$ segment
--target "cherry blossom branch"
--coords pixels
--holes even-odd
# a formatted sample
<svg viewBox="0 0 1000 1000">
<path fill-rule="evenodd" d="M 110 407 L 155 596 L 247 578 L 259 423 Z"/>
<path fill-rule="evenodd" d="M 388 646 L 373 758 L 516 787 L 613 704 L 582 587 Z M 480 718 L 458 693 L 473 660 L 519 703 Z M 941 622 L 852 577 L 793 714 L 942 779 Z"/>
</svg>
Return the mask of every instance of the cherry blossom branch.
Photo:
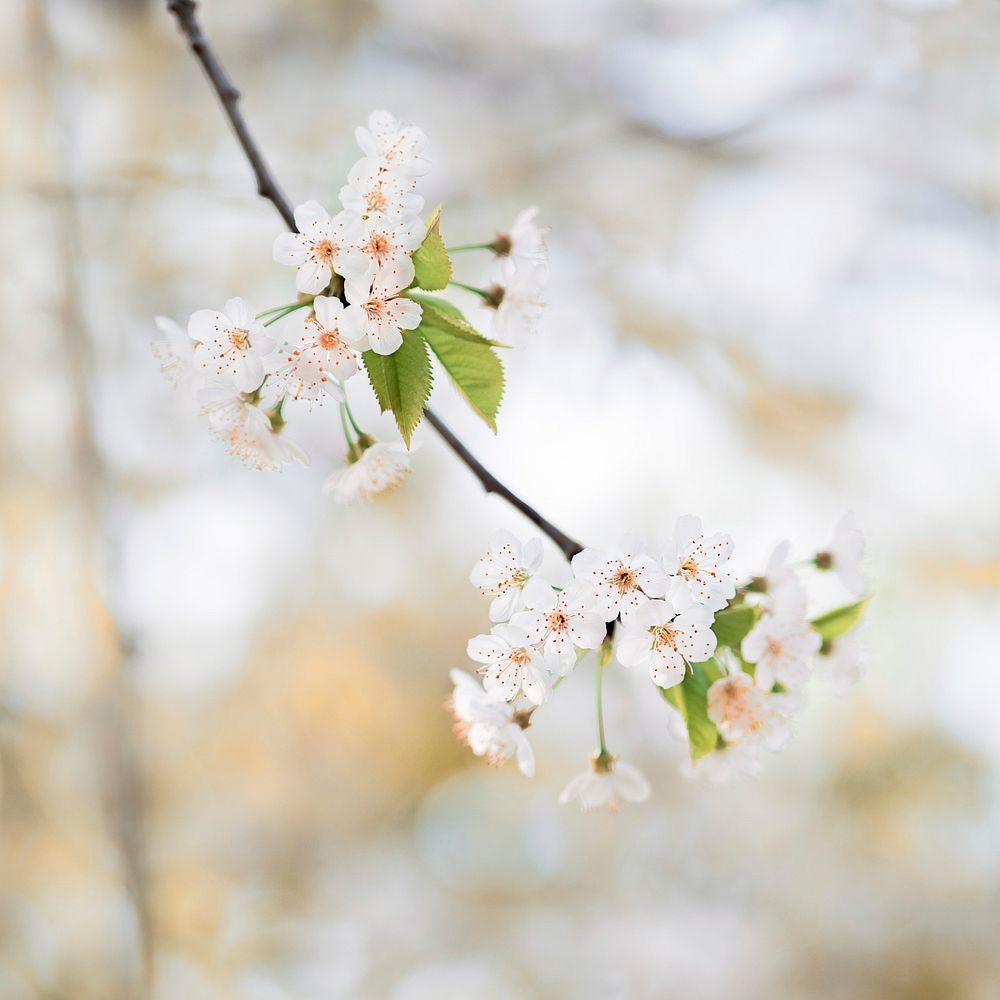
<svg viewBox="0 0 1000 1000">
<path fill-rule="evenodd" d="M 167 11 L 174 16 L 193 53 L 202 66 L 255 176 L 259 195 L 271 202 L 291 231 L 296 231 L 296 226 L 292 206 L 271 171 L 250 131 L 239 105 L 240 92 L 229 76 L 205 35 L 196 13 L 197 0 L 166 0 Z M 555 526 L 490 473 L 431 409 L 423 411 L 428 421 L 443 438 L 455 454 L 477 478 L 485 491 L 502 497 L 522 513 L 557 545 L 568 561 L 584 547 Z"/>
</svg>

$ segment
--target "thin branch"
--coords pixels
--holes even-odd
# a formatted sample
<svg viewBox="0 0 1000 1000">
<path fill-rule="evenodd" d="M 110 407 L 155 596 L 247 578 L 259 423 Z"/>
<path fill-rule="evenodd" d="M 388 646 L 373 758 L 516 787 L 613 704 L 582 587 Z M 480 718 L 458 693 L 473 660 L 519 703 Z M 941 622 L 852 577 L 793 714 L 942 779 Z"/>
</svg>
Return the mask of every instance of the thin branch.
<svg viewBox="0 0 1000 1000">
<path fill-rule="evenodd" d="M 250 132 L 239 106 L 240 93 L 231 80 L 202 30 L 196 14 L 197 0 L 167 0 L 167 11 L 174 15 L 195 56 L 201 64 L 217 96 L 255 175 L 258 193 L 272 203 L 290 229 L 296 228 L 291 204 L 276 181 Z M 569 561 L 583 547 L 564 533 L 513 492 L 488 471 L 431 409 L 427 408 L 424 413 L 428 421 L 439 433 L 457 456 L 477 478 L 486 492 L 501 496 L 522 513 L 557 545 Z"/>
</svg>

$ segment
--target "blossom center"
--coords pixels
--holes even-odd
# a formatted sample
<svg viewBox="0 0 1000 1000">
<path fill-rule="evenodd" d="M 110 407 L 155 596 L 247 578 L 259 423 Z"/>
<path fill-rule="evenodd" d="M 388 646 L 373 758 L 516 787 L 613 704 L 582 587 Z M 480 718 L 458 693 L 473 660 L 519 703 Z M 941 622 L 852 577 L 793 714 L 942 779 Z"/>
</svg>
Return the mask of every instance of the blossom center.
<svg viewBox="0 0 1000 1000">
<path fill-rule="evenodd" d="M 387 200 L 380 186 L 368 192 L 366 199 L 367 207 L 369 211 L 383 211 L 387 204 Z"/>
<path fill-rule="evenodd" d="M 654 649 L 658 649 L 665 645 L 669 646 L 676 649 L 676 639 L 679 631 L 671 625 L 665 624 L 649 628 L 653 638 L 653 645 Z"/>
<path fill-rule="evenodd" d="M 636 574 L 632 569 L 625 567 L 621 567 L 614 576 L 612 581 L 620 593 L 624 594 L 636 589 L 637 585 Z"/>
<path fill-rule="evenodd" d="M 565 613 L 560 610 L 555 610 L 549 613 L 547 617 L 549 628 L 554 631 L 562 631 L 566 629 L 568 625 L 568 619 Z"/>
<path fill-rule="evenodd" d="M 325 330 L 318 336 L 317 341 L 318 345 L 322 348 L 329 351 L 337 349 L 340 345 L 340 338 L 338 333 L 329 330 Z"/>
<path fill-rule="evenodd" d="M 524 667 L 530 660 L 530 654 L 529 650 L 523 647 L 511 648 L 509 656 L 511 663 L 518 667 Z"/>
<path fill-rule="evenodd" d="M 772 657 L 779 657 L 783 652 L 784 648 L 782 643 L 778 640 L 772 637 L 767 639 L 767 652 Z"/>
<path fill-rule="evenodd" d="M 524 588 L 523 587 L 529 579 L 529 573 L 523 568 L 519 568 L 514 572 L 509 581 L 511 585 Z"/>
<path fill-rule="evenodd" d="M 249 342 L 249 336 L 247 331 L 241 328 L 234 327 L 229 329 L 228 334 L 230 343 L 232 347 L 238 350 L 245 350 Z"/>
<path fill-rule="evenodd" d="M 370 298 L 362 307 L 369 320 L 378 321 L 385 315 L 386 309 L 384 300 L 377 298 Z"/>
<path fill-rule="evenodd" d="M 694 578 L 699 572 L 700 568 L 698 563 L 693 556 L 689 556 L 681 563 L 680 570 L 681 575 L 688 579 Z"/>
<path fill-rule="evenodd" d="M 330 262 L 337 252 L 337 247 L 328 239 L 324 239 L 314 244 L 314 252 L 319 261 Z"/>
<path fill-rule="evenodd" d="M 363 248 L 364 252 L 373 258 L 378 264 L 382 264 L 388 256 L 391 248 L 388 237 L 383 233 L 372 233 L 367 243 Z"/>
</svg>

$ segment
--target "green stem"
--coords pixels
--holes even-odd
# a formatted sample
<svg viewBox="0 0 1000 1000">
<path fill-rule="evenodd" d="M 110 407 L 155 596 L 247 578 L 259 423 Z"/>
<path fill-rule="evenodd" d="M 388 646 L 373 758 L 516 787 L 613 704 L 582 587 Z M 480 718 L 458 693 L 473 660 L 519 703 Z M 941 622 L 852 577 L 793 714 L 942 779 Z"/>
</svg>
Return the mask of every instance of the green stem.
<svg viewBox="0 0 1000 1000">
<path fill-rule="evenodd" d="M 291 313 L 305 307 L 311 307 L 313 301 L 310 300 L 302 302 L 296 303 L 285 307 L 281 307 L 282 311 L 278 312 L 262 324 L 266 327 L 284 318 Z"/>
<path fill-rule="evenodd" d="M 606 744 L 603 715 L 603 675 L 605 667 L 601 662 L 598 662 L 595 675 L 596 681 L 596 712 L 599 742 L 599 756 L 603 757 L 608 755 L 608 750 Z"/>
<path fill-rule="evenodd" d="M 476 244 L 468 244 L 451 247 L 446 248 L 447 253 L 451 254 L 455 253 L 482 250 L 494 250 L 493 243 L 478 243 Z"/>
<path fill-rule="evenodd" d="M 471 293 L 475 294 L 484 299 L 489 299 L 490 297 L 489 293 L 485 290 L 456 281 L 449 281 L 449 284 Z"/>
<path fill-rule="evenodd" d="M 259 319 L 263 317 L 274 313 L 292 309 L 299 306 L 303 303 L 297 302 L 274 307 L 264 310 L 256 314 L 255 318 Z"/>
<path fill-rule="evenodd" d="M 356 421 L 348 402 L 345 400 L 342 406 L 343 410 L 346 411 L 347 418 L 349 419 L 351 425 L 356 433 L 360 436 L 364 433 L 361 429 Z"/>
<path fill-rule="evenodd" d="M 354 441 L 348 422 L 348 415 L 349 411 L 346 402 L 340 404 L 340 415 L 345 439 L 349 449 L 353 447 Z"/>
</svg>

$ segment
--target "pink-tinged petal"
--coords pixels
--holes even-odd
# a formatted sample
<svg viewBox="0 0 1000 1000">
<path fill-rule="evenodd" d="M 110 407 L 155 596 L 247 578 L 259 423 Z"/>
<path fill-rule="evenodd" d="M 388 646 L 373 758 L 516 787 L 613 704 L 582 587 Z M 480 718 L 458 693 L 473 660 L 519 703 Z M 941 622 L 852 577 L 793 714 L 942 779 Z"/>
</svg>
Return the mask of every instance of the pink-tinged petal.
<svg viewBox="0 0 1000 1000">
<path fill-rule="evenodd" d="M 383 323 L 374 323 L 369 325 L 368 331 L 369 341 L 374 352 L 384 356 L 391 355 L 401 347 L 403 340 L 402 334 L 399 329 L 394 326 Z"/>
<path fill-rule="evenodd" d="M 406 250 L 411 251 L 417 249 L 423 242 L 426 236 L 426 229 L 423 223 L 418 219 L 411 219 L 394 228 L 393 235 L 397 243 Z"/>
<path fill-rule="evenodd" d="M 343 312 L 344 306 L 340 299 L 335 297 L 319 295 L 313 300 L 313 308 L 316 318 L 323 329 L 328 330 L 336 330 Z"/>
<path fill-rule="evenodd" d="M 330 266 L 316 261 L 308 260 L 298 268 L 296 275 L 296 287 L 298 291 L 310 294 L 316 294 L 323 291 L 330 282 L 332 273 Z"/>
<path fill-rule="evenodd" d="M 296 207 L 294 214 L 295 224 L 300 233 L 307 234 L 311 230 L 320 227 L 324 228 L 329 224 L 330 218 L 326 210 L 316 200 L 310 200 Z"/>
<path fill-rule="evenodd" d="M 586 787 L 591 781 L 594 776 L 591 772 L 584 772 L 573 777 L 562 790 L 559 796 L 559 800 L 560 804 L 567 804 L 575 800 L 582 802 L 582 797 L 585 791 Z"/>
<path fill-rule="evenodd" d="M 586 649 L 596 649 L 602 644 L 607 634 L 607 627 L 600 615 L 592 613 L 583 613 L 572 618 L 569 625 L 569 632 L 576 646 Z"/>
<path fill-rule="evenodd" d="M 691 663 L 700 663 L 709 659 L 716 650 L 717 642 L 715 635 L 709 628 L 697 627 L 681 631 L 677 637 L 677 645 L 687 661 Z"/>
<path fill-rule="evenodd" d="M 728 534 L 718 533 L 703 540 L 700 546 L 703 557 L 700 561 L 711 568 L 715 568 L 730 560 L 734 547 L 733 539 Z"/>
<path fill-rule="evenodd" d="M 411 330 L 419 326 L 422 316 L 422 307 L 417 303 L 405 298 L 394 298 L 387 303 L 387 309 L 394 322 L 403 330 Z"/>
<path fill-rule="evenodd" d="M 558 632 L 551 632 L 545 642 L 543 649 L 546 658 L 554 658 L 561 661 L 575 660 L 575 652 L 568 630 Z"/>
<path fill-rule="evenodd" d="M 613 781 L 616 790 L 621 797 L 627 801 L 638 803 L 648 799 L 651 791 L 649 783 L 643 774 L 635 767 L 623 762 L 617 762 L 612 773 Z"/>
<path fill-rule="evenodd" d="M 470 639 L 467 645 L 467 655 L 473 660 L 480 663 L 487 663 L 494 662 L 501 657 L 506 656 L 509 646 L 494 635 L 483 634 Z"/>
<path fill-rule="evenodd" d="M 285 233 L 278 236 L 274 241 L 272 249 L 273 259 L 279 263 L 289 265 L 300 265 L 304 263 L 310 254 L 309 242 L 302 235 L 295 233 Z"/>
<path fill-rule="evenodd" d="M 351 351 L 343 350 L 333 353 L 325 368 L 336 380 L 343 382 L 354 375 L 358 370 L 359 365 L 357 355 Z M 330 383 L 321 383 L 325 387 Z"/>
<path fill-rule="evenodd" d="M 252 354 L 244 354 L 235 361 L 233 369 L 233 382 L 236 388 L 243 392 L 252 392 L 260 386 L 264 376 L 264 366 L 259 356 Z"/>
<path fill-rule="evenodd" d="M 367 317 L 361 305 L 357 304 L 346 307 L 339 323 L 340 335 L 358 350 L 368 350 L 369 346 L 367 334 Z"/>
<path fill-rule="evenodd" d="M 483 679 L 484 689 L 494 697 L 506 701 L 512 700 L 517 694 L 520 688 L 520 673 L 507 665 L 506 669 L 495 664 L 491 664 L 484 670 Z"/>
</svg>

